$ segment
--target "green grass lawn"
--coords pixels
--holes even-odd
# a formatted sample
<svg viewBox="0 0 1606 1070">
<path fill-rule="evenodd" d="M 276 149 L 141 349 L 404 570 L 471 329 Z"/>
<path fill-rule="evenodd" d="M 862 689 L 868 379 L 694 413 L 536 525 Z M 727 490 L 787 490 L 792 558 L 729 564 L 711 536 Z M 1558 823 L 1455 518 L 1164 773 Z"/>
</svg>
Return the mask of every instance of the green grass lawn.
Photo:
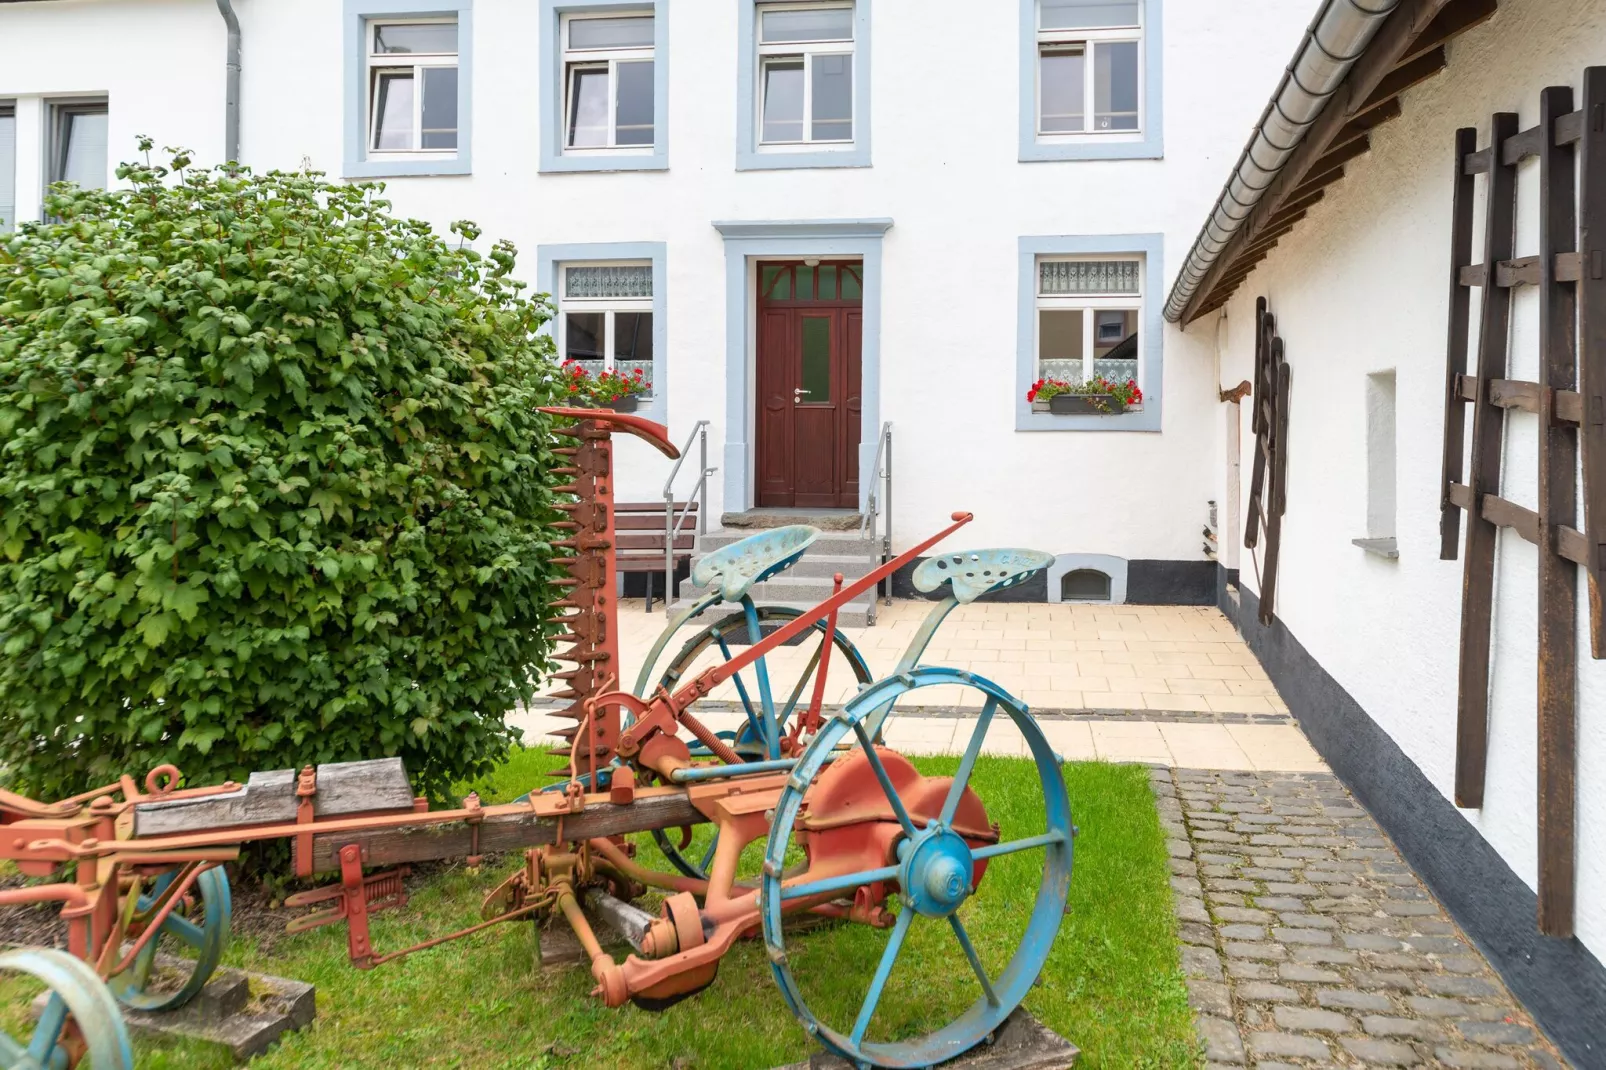
<svg viewBox="0 0 1606 1070">
<path fill-rule="evenodd" d="M 606 1008 L 589 994 L 593 983 L 586 967 L 541 969 L 531 924 L 515 922 L 365 973 L 348 966 L 343 926 L 275 939 L 270 955 L 247 936 L 234 940 L 226 960 L 234 966 L 311 981 L 319 989 L 317 1022 L 251 1064 L 259 1068 L 450 1067 L 499 1068 L 594 1067 L 758 1070 L 805 1057 L 810 1046 L 774 983 L 760 941 L 740 942 L 724 960 L 713 986 L 661 1013 Z M 1037 1017 L 1082 1048 L 1085 1068 L 1191 1068 L 1199 1063 L 1179 968 L 1164 843 L 1143 768 L 1076 762 L 1064 768 L 1079 837 L 1067 915 L 1042 977 L 1025 1004 Z M 980 991 L 946 925 L 916 924 L 883 996 L 873 1035 L 902 1023 L 942 1023 Z M 811 1005 L 833 1026 L 850 1025 L 886 939 L 885 933 L 839 924 L 789 938 L 793 969 Z M 1041 855 L 1031 852 L 994 859 L 976 897 L 966 903 L 961 915 L 991 976 L 1012 955 L 1036 890 Z M 509 858 L 475 876 L 460 868 L 444 871 L 414 893 L 405 912 L 377 915 L 372 930 L 380 953 L 477 920 L 480 896 L 517 862 Z M 1042 831 L 1035 767 L 1026 760 L 982 758 L 971 782 L 1007 838 Z M 211 1068 L 231 1065 L 225 1050 L 201 1043 L 138 1042 L 141 1068 Z M 506 800 L 529 788 L 546 759 L 530 750 L 476 786 L 486 802 Z M 31 987 L 0 978 L 0 1027 L 17 1035 Z M 929 758 L 915 762 L 927 775 L 953 772 L 957 758 Z M 649 866 L 659 857 L 649 845 L 641 853 Z"/>
</svg>

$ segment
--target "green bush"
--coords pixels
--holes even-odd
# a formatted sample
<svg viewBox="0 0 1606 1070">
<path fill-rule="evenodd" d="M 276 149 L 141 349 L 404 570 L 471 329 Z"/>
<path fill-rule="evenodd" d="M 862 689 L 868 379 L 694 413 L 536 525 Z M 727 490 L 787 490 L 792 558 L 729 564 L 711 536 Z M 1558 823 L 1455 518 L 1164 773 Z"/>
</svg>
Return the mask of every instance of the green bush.
<svg viewBox="0 0 1606 1070">
<path fill-rule="evenodd" d="M 547 666 L 555 512 L 547 405 L 555 368 L 550 340 L 535 335 L 550 307 L 509 277 L 515 250 L 500 242 L 485 257 L 437 237 L 426 224 L 392 217 L 378 187 L 328 184 L 316 174 L 197 172 L 180 152 L 171 171 L 147 163 L 118 169 L 131 188 L 110 192 L 54 187 L 46 209 L 56 219 L 0 240 L 0 766 L 13 784 L 46 798 L 173 761 L 193 786 L 304 763 L 401 755 L 419 788 L 438 794 L 454 779 L 485 773 L 516 735 L 502 719 Z M 452 227 L 470 243 L 478 233 L 466 222 Z"/>
</svg>

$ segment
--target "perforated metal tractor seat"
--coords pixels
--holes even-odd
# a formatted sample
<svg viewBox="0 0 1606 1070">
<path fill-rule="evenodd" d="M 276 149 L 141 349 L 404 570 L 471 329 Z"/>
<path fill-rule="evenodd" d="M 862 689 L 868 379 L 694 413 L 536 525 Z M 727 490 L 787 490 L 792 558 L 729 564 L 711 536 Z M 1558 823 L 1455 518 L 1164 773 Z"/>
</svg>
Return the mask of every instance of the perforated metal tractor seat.
<svg viewBox="0 0 1606 1070">
<path fill-rule="evenodd" d="M 700 559 L 692 570 L 691 579 L 696 586 L 711 589 L 717 586 L 725 601 L 739 601 L 754 585 L 790 568 L 819 535 L 818 529 L 804 525 L 791 525 L 762 531 L 715 550 Z"/>
<path fill-rule="evenodd" d="M 913 586 L 925 593 L 933 592 L 946 583 L 951 585 L 953 597 L 960 603 L 970 603 L 985 594 L 1015 586 L 1054 562 L 1054 555 L 1035 550 L 1014 548 L 995 548 L 970 551 L 948 552 L 929 558 L 916 567 L 912 576 Z"/>
</svg>

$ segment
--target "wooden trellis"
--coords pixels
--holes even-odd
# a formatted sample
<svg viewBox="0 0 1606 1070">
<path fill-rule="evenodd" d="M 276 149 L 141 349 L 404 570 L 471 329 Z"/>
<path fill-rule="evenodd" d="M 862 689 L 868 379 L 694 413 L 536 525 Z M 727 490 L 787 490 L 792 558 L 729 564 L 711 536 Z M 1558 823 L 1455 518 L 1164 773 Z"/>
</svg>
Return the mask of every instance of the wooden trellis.
<svg viewBox="0 0 1606 1070">
<path fill-rule="evenodd" d="M 1577 628 L 1577 567 L 1588 574 L 1592 656 L 1604 657 L 1601 592 L 1606 571 L 1606 66 L 1585 70 L 1582 107 L 1575 109 L 1571 87 L 1548 87 L 1541 92 L 1539 124 L 1523 131 L 1512 112 L 1492 116 L 1490 145 L 1477 150 L 1475 128 L 1456 132 L 1441 517 L 1441 558 L 1456 558 L 1461 511 L 1467 512 L 1460 646 L 1455 801 L 1461 807 L 1482 807 L 1488 748 L 1489 682 L 1497 530 L 1508 527 L 1539 549 L 1538 616 L 1538 926 L 1548 936 L 1571 937 L 1574 916 Z M 1521 409 L 1539 416 L 1538 509 L 1530 510 L 1499 496 L 1506 409 Z M 1539 382 L 1507 379 L 1512 291 L 1526 284 L 1539 287 Z M 1540 190 L 1538 256 L 1514 257 L 1518 164 L 1537 156 Z M 1486 174 L 1483 263 L 1471 263 L 1474 183 Z M 1477 374 L 1467 374 L 1472 288 L 1479 288 Z M 1579 528 L 1577 493 L 1580 428 L 1582 432 L 1586 524 Z M 1466 405 L 1473 405 L 1470 460 L 1463 479 Z"/>
<path fill-rule="evenodd" d="M 1259 620 L 1269 626 L 1273 618 L 1282 518 L 1286 505 L 1286 452 L 1291 371 L 1284 357 L 1283 342 L 1276 332 L 1275 318 L 1269 311 L 1266 297 L 1259 297 L 1256 303 L 1255 361 L 1252 412 L 1252 430 L 1256 439 L 1244 540 L 1244 546 L 1252 551 L 1259 545 L 1262 526 L 1265 531 L 1265 556 L 1260 571 Z"/>
</svg>

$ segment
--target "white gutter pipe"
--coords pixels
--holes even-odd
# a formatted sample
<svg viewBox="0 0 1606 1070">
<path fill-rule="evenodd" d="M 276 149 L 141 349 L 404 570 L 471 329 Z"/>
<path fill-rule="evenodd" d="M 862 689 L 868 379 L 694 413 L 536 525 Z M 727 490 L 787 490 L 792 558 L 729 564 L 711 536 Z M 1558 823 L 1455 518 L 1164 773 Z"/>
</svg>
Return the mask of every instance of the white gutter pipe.
<svg viewBox="0 0 1606 1070">
<path fill-rule="evenodd" d="M 1324 0 L 1258 123 L 1231 176 L 1195 242 L 1169 296 L 1164 313 L 1166 320 L 1177 323 L 1202 280 L 1280 172 L 1376 33 L 1402 0 Z"/>
<path fill-rule="evenodd" d="M 217 6 L 225 22 L 227 30 L 225 112 L 225 162 L 230 164 L 239 163 L 239 113 L 241 66 L 241 35 L 239 21 L 231 5 L 231 0 L 216 0 Z"/>
</svg>

